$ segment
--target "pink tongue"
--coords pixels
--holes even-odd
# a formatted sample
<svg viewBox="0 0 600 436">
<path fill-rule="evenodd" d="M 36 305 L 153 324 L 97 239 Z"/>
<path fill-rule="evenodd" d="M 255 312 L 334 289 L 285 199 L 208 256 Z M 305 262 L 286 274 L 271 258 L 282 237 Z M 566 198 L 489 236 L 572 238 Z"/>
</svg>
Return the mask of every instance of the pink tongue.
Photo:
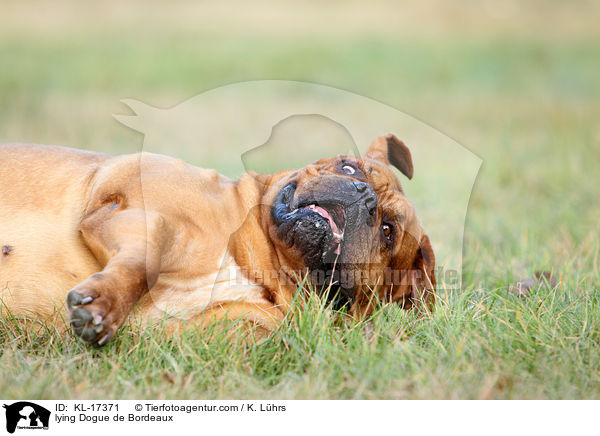
<svg viewBox="0 0 600 436">
<path fill-rule="evenodd" d="M 328 220 L 330 226 L 334 234 L 341 234 L 341 232 L 337 226 L 335 222 L 326 210 L 318 206 L 311 206 L 312 211 L 313 210 Z"/>
</svg>

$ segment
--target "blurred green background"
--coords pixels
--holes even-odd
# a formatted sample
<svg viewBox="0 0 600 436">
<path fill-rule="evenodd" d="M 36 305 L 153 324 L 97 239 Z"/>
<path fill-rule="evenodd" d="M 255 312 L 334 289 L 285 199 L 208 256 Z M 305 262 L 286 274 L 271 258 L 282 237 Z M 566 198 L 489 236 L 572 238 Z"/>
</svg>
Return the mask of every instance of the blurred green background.
<svg viewBox="0 0 600 436">
<path fill-rule="evenodd" d="M 599 2 L 520 1 L 404 2 L 223 2 L 69 2 L 3 1 L 0 16 L 0 142 L 36 142 L 119 153 L 139 151 L 144 137 L 113 120 L 112 113 L 129 113 L 119 100 L 132 97 L 161 108 L 171 107 L 200 92 L 234 82 L 259 79 L 301 80 L 333 86 L 381 101 L 426 122 L 471 150 L 485 160 L 469 208 L 466 250 L 475 282 L 493 285 L 489 278 L 507 279 L 506 272 L 526 274 L 536 267 L 555 268 L 559 259 L 583 262 L 579 254 L 587 254 L 597 272 L 598 229 L 598 192 L 600 152 L 600 31 L 596 21 L 600 13 Z"/>
</svg>

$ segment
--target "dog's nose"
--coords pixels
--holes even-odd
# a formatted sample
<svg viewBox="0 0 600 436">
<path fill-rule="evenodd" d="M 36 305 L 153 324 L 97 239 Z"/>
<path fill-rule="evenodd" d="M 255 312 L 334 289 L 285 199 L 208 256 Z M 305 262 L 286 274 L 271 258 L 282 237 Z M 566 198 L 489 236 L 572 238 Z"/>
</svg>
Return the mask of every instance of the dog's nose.
<svg viewBox="0 0 600 436">
<path fill-rule="evenodd" d="M 363 193 L 364 192 L 369 188 L 370 188 L 370 185 L 367 183 L 359 181 L 353 181 L 352 183 L 359 193 Z"/>
<path fill-rule="evenodd" d="M 376 194 L 373 191 L 373 194 L 366 197 L 364 201 L 365 207 L 366 207 L 369 214 L 369 215 L 373 215 L 376 213 L 377 209 L 377 203 L 378 199 Z"/>
<path fill-rule="evenodd" d="M 353 184 L 356 189 L 361 195 L 361 200 L 364 204 L 370 216 L 376 214 L 378 199 L 377 195 L 374 191 L 370 184 L 363 182 L 358 181 L 354 181 Z"/>
</svg>

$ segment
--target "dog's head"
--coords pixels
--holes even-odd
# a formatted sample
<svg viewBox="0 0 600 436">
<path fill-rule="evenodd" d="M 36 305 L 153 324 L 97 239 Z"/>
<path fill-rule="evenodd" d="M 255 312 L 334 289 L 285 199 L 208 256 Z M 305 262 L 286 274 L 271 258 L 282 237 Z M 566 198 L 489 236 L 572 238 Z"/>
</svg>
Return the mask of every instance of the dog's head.
<svg viewBox="0 0 600 436">
<path fill-rule="evenodd" d="M 376 138 L 363 158 L 342 156 L 320 160 L 299 170 L 282 172 L 272 176 L 265 198 L 264 222 L 269 222 L 268 231 L 282 266 L 287 271 L 297 273 L 308 272 L 314 285 L 320 289 L 332 286 L 329 294 L 337 306 L 350 305 L 354 312 L 366 314 L 372 310 L 375 297 L 387 302 L 395 301 L 407 308 L 422 299 L 431 307 L 435 285 L 434 269 L 435 259 L 429 239 L 422 228 L 411 203 L 405 196 L 400 183 L 389 165 L 393 165 L 410 179 L 414 175 L 411 153 L 404 143 L 392 134 Z"/>
</svg>

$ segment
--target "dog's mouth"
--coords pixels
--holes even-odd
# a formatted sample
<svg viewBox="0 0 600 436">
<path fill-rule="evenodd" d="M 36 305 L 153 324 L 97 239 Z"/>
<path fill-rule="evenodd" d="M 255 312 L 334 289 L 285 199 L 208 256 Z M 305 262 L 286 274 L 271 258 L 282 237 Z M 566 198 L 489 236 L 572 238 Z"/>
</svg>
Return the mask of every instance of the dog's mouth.
<svg viewBox="0 0 600 436">
<path fill-rule="evenodd" d="M 346 221 L 346 212 L 343 206 L 332 202 L 333 203 L 313 203 L 306 205 L 300 205 L 297 209 L 308 211 L 318 215 L 327 223 L 332 234 L 332 247 L 336 256 L 340 256 Z"/>
<path fill-rule="evenodd" d="M 369 239 L 372 235 L 372 227 L 369 223 L 370 214 L 367 205 L 377 201 L 371 188 L 371 196 L 366 199 L 364 193 L 358 190 L 353 182 L 342 178 L 326 177 L 305 183 L 298 189 L 294 182 L 283 187 L 276 196 L 271 206 L 271 213 L 275 232 L 274 236 L 301 257 L 303 263 L 314 276 L 310 278 L 318 287 L 339 282 L 339 275 L 346 272 L 351 272 L 363 264 L 369 253 Z M 354 294 L 354 285 L 345 286 L 340 282 L 336 287 L 340 305 L 353 300 Z M 369 190 L 364 188 L 368 195 Z"/>
<path fill-rule="evenodd" d="M 309 193 L 301 194 L 299 199 L 294 198 L 296 187 L 293 183 L 282 189 L 272 208 L 272 215 L 278 229 L 278 236 L 290 246 L 295 244 L 310 260 L 309 265 L 314 266 L 326 264 L 335 260 L 342 252 L 345 231 L 347 223 L 347 214 L 345 206 L 334 198 L 333 200 L 329 192 L 326 198 L 317 198 Z"/>
</svg>

